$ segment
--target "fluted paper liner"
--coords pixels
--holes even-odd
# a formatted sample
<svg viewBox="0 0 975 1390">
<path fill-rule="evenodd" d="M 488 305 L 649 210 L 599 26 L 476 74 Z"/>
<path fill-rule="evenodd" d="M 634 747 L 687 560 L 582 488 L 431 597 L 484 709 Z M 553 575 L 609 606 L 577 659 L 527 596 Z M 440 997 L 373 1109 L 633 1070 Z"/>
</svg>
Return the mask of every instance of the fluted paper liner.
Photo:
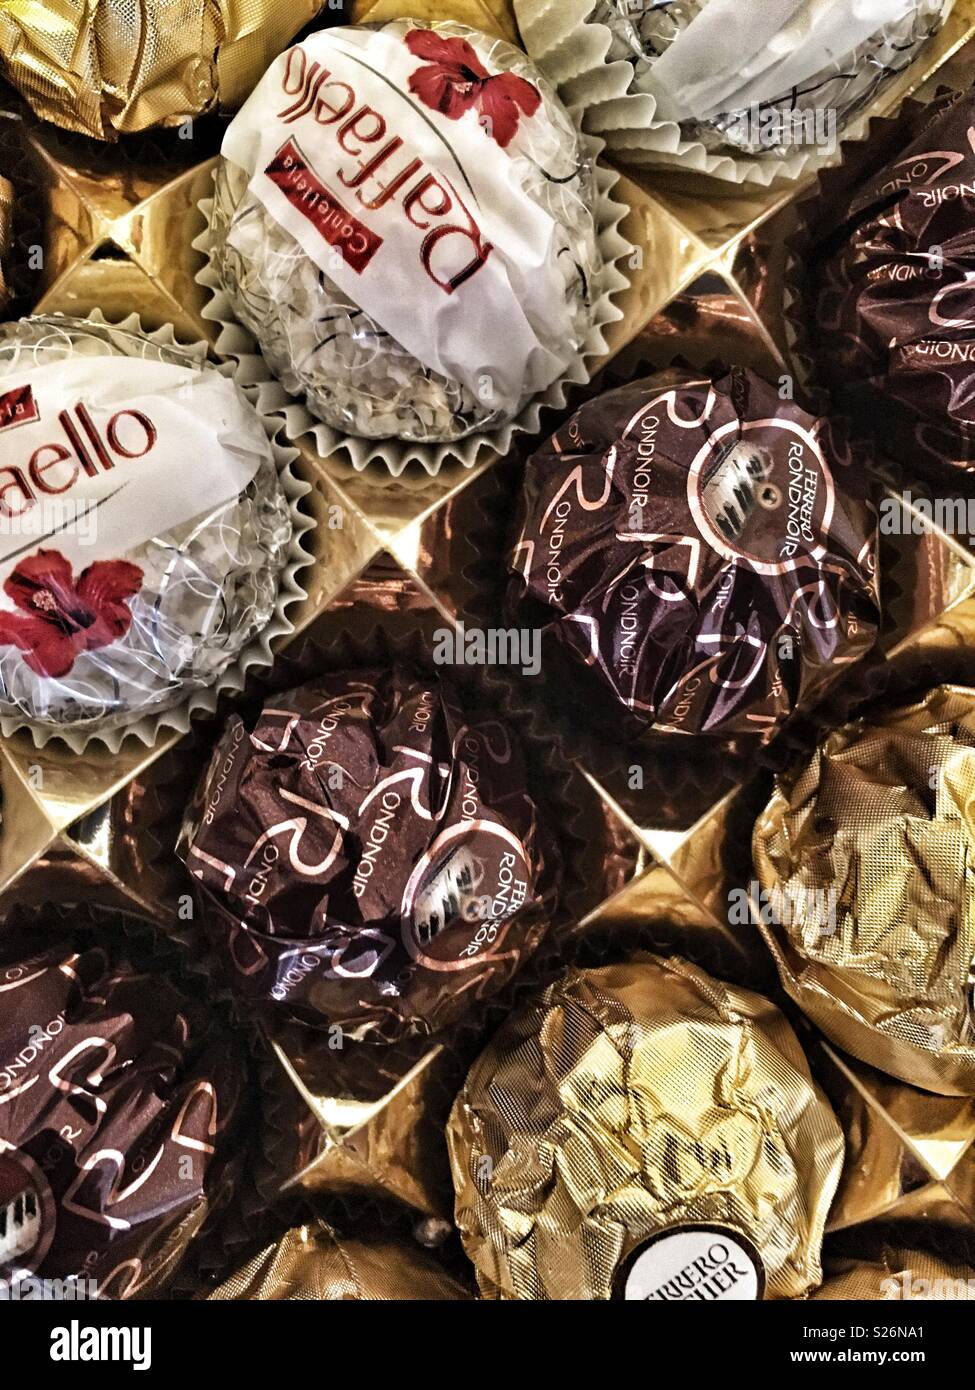
<svg viewBox="0 0 975 1390">
<path fill-rule="evenodd" d="M 593 317 L 586 343 L 562 377 L 528 403 L 513 419 L 493 430 L 475 432 L 460 440 L 442 444 L 411 443 L 392 439 L 369 439 L 347 435 L 315 418 L 301 399 L 292 396 L 272 380 L 254 338 L 235 318 L 230 296 L 223 288 L 211 257 L 209 229 L 213 198 L 204 199 L 199 205 L 205 226 L 192 245 L 206 256 L 206 263 L 195 278 L 209 294 L 202 315 L 220 326 L 214 347 L 220 355 L 235 362 L 238 382 L 260 382 L 259 407 L 263 413 L 274 409 L 284 416 L 286 437 L 292 441 L 311 434 L 320 458 L 337 457 L 360 472 L 372 462 L 385 467 L 396 478 L 413 464 L 433 477 L 448 460 L 457 460 L 465 467 L 474 467 L 484 449 L 499 455 L 507 454 L 517 433 L 538 434 L 544 409 L 564 409 L 570 387 L 587 383 L 600 360 L 609 352 L 605 329 L 623 316 L 612 300 L 629 283 L 619 264 L 637 250 L 622 234 L 619 225 L 628 209 L 612 195 L 621 175 L 596 161 L 594 168 L 597 196 L 594 210 L 599 248 L 603 259 L 593 306 Z M 595 160 L 601 142 L 587 141 L 591 157 Z"/>
<path fill-rule="evenodd" d="M 194 691 L 185 702 L 112 730 L 62 730 L 33 725 L 25 718 L 0 714 L 0 733 L 7 737 L 20 729 L 28 729 L 37 748 L 57 739 L 77 754 L 93 743 L 100 743 L 116 754 L 125 738 L 134 738 L 151 747 L 163 731 L 188 732 L 193 716 L 212 713 L 223 695 L 242 690 L 250 673 L 273 664 L 272 646 L 295 629 L 287 611 L 307 595 L 295 576 L 315 559 L 302 540 L 315 526 L 314 521 L 300 510 L 299 501 L 311 491 L 310 485 L 299 478 L 293 466 L 299 452 L 279 440 L 280 420 L 261 407 L 261 372 L 252 370 L 243 381 L 230 363 L 217 367 L 221 374 L 235 380 L 257 412 L 272 449 L 274 459 L 289 507 L 293 530 L 286 565 L 281 574 L 272 619 L 213 685 Z M 198 353 L 201 363 L 206 357 L 207 345 L 179 343 L 171 326 L 146 333 L 136 312 L 118 322 L 109 322 L 98 310 L 86 317 L 91 323 L 139 335 L 158 345 Z"/>
<path fill-rule="evenodd" d="M 645 167 L 676 167 L 738 184 L 747 182 L 767 187 L 779 181 L 795 182 L 814 169 L 840 160 L 838 151 L 825 155 L 815 150 L 801 150 L 793 154 L 761 158 L 709 152 L 701 142 L 686 138 L 677 122 L 658 119 L 655 96 L 634 89 L 632 64 L 624 60 L 606 61 L 614 35 L 607 25 L 592 18 L 595 0 L 514 0 L 514 8 L 526 49 L 566 102 L 581 118 L 585 131 L 605 141 L 611 156 L 623 165 Z M 868 129 L 870 109 L 849 123 L 840 134 L 843 141 L 863 139 Z"/>
<path fill-rule="evenodd" d="M 770 909 L 759 916 L 761 932 L 774 956 L 784 988 L 826 1036 L 858 1058 L 913 1085 L 944 1095 L 975 1095 L 975 1030 L 972 1023 L 971 975 L 975 943 L 975 689 L 941 685 L 913 705 L 864 716 L 829 735 L 806 764 L 779 779 L 770 802 L 756 824 L 752 845 L 757 875 Z"/>
</svg>

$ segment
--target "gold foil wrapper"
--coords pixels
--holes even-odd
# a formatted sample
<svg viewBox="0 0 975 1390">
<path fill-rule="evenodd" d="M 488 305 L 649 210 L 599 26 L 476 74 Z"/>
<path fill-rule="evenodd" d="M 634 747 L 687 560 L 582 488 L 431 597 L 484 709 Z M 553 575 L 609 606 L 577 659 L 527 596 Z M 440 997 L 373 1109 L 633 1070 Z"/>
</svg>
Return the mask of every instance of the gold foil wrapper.
<svg viewBox="0 0 975 1390">
<path fill-rule="evenodd" d="M 456 1196 L 456 1221 L 486 1298 L 598 1300 L 639 1297 L 672 1301 L 737 1296 L 722 1269 L 715 1280 L 694 1275 L 692 1257 L 735 1242 L 744 1269 L 750 1259 L 756 1270 L 751 1297 L 798 1298 L 819 1285 L 822 1232 L 842 1164 L 843 1138 L 833 1113 L 811 1076 L 797 1039 L 779 1011 L 761 996 L 716 981 L 683 960 L 640 954 L 622 964 L 570 972 L 508 1021 L 472 1068 L 447 1127 Z M 674 1275 L 658 1283 L 657 1243 L 673 1235 L 688 1237 L 688 1268 L 668 1257 Z"/>
<path fill-rule="evenodd" d="M 38 115 L 68 129 L 107 140 L 158 125 L 173 126 L 220 106 L 233 109 L 242 103 L 269 64 L 321 7 L 322 0 L 291 0 L 283 5 L 270 0 L 59 0 L 55 6 L 43 0 L 0 0 L 0 69 L 29 102 Z"/>
<path fill-rule="evenodd" d="M 761 929 L 775 957 L 785 989 L 830 1039 L 862 1060 L 913 1085 L 946 1095 L 975 1094 L 975 1032 L 972 1025 L 970 979 L 975 948 L 975 690 L 941 685 L 917 703 L 833 731 L 801 770 L 779 779 L 771 800 L 756 824 L 753 845 L 755 865 L 765 898 Z"/>
<path fill-rule="evenodd" d="M 0 176 L 0 310 L 5 305 L 9 293 L 4 274 L 4 260 L 9 249 L 11 230 L 13 193 L 10 183 Z"/>
<path fill-rule="evenodd" d="M 471 1294 L 420 1248 L 411 1248 L 391 1238 L 345 1239 L 322 1223 L 292 1229 L 279 1240 L 267 1246 L 207 1296 L 209 1300 L 328 1301 L 451 1301 L 470 1299 Z"/>
<path fill-rule="evenodd" d="M 812 1298 L 822 1300 L 975 1301 L 975 1269 L 946 1261 L 930 1253 L 914 1250 L 884 1249 L 877 1258 L 868 1260 L 838 1259 L 828 1262 L 826 1279 Z"/>
</svg>

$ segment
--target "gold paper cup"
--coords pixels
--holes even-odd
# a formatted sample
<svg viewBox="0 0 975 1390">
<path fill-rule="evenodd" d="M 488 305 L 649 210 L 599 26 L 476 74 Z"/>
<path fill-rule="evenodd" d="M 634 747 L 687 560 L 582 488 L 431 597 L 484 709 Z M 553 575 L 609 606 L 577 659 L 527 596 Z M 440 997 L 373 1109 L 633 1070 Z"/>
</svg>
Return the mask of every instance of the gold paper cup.
<svg viewBox="0 0 975 1390">
<path fill-rule="evenodd" d="M 472 1295 L 420 1248 L 412 1248 L 390 1237 L 345 1239 L 323 1223 L 291 1229 L 279 1240 L 268 1245 L 207 1296 L 209 1300 L 318 1301 L 449 1301 L 469 1299 Z"/>
<path fill-rule="evenodd" d="M 754 860 L 764 899 L 758 918 L 788 994 L 831 1040 L 860 1059 L 915 1086 L 946 1095 L 975 1094 L 975 1041 L 971 1005 L 975 926 L 972 861 L 975 850 L 975 689 L 940 685 L 914 705 L 860 718 L 829 735 L 806 764 L 779 778 L 772 798 L 756 824 L 753 841 Z"/>
<path fill-rule="evenodd" d="M 572 970 L 509 1020 L 473 1067 L 452 1112 L 447 1134 L 456 1193 L 456 1221 L 485 1297 L 511 1299 L 702 1301 L 800 1297 L 819 1285 L 822 1232 L 841 1168 L 843 1139 L 832 1111 L 813 1080 L 796 1038 L 778 1010 L 761 997 L 717 981 L 686 961 L 639 954 L 623 963 L 592 970 Z"/>
<path fill-rule="evenodd" d="M 269 0 L 186 0 L 178 4 L 165 0 L 60 0 L 56 7 L 41 0 L 0 0 L 0 68 L 42 119 L 105 141 L 155 126 L 177 126 L 219 106 L 232 109 L 241 104 L 273 58 L 319 10 L 324 0 L 291 0 L 284 6 Z"/>
</svg>

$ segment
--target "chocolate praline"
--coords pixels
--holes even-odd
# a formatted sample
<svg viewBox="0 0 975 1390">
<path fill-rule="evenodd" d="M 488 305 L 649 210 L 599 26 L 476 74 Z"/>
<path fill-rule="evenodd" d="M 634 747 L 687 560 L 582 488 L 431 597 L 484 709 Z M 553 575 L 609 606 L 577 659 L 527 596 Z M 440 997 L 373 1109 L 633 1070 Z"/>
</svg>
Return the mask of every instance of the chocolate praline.
<svg viewBox="0 0 975 1390">
<path fill-rule="evenodd" d="M 909 474 L 943 480 L 975 471 L 975 123 L 975 89 L 914 114 L 909 123 L 917 136 L 872 174 L 832 216 L 839 230 L 813 250 L 809 301 L 814 336 L 809 349 L 838 409 L 849 413 Z"/>
<path fill-rule="evenodd" d="M 790 715 L 811 708 L 850 664 L 864 656 L 875 640 L 880 618 L 877 570 L 877 517 L 866 483 L 842 436 L 827 420 L 813 418 L 756 375 L 740 367 L 713 378 L 674 368 L 589 400 L 527 463 L 514 549 L 509 556 L 508 612 L 517 625 L 541 629 L 547 671 L 600 725 L 631 738 L 691 735 L 771 737 Z"/>
<path fill-rule="evenodd" d="M 273 697 L 250 725 L 231 717 L 187 815 L 179 852 L 199 884 L 205 926 L 225 962 L 233 992 L 245 1003 L 365 1041 L 384 1042 L 439 1030 L 505 983 L 539 943 L 554 901 L 559 855 L 527 782 L 525 763 L 513 732 L 494 717 L 465 709 L 451 685 L 402 664 L 385 669 L 328 673 L 297 689 Z"/>
<path fill-rule="evenodd" d="M 115 1299 L 156 1296 L 168 1286 L 205 1220 L 229 1197 L 234 1171 L 227 1165 L 236 1144 L 245 1088 L 245 1059 L 241 1047 L 176 980 L 115 941 L 5 931 L 0 938 L 0 1288 L 9 1296 L 29 1297 L 25 1281 L 60 1280 L 64 1297 Z"/>
</svg>

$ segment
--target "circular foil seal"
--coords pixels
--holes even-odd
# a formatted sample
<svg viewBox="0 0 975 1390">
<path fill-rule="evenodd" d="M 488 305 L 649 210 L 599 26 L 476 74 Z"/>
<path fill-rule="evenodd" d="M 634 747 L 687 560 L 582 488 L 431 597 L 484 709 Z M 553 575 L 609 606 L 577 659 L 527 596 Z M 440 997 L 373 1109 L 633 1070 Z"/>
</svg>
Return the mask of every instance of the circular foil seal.
<svg viewBox="0 0 975 1390">
<path fill-rule="evenodd" d="M 199 885 L 205 924 L 225 963 L 235 995 L 250 1006 L 375 1043 L 436 1031 L 504 984 L 542 939 L 561 870 L 554 842 L 528 786 L 523 758 L 511 729 L 494 717 L 465 710 L 452 686 L 398 663 L 385 671 L 365 669 L 326 674 L 302 687 L 273 697 L 250 728 L 235 716 L 227 727 L 186 816 L 179 852 Z"/>
<path fill-rule="evenodd" d="M 737 368 L 711 379 L 677 368 L 617 389 L 586 403 L 527 463 L 516 538 L 509 560 L 508 609 L 513 622 L 541 629 L 544 651 L 593 717 L 631 737 L 690 735 L 772 737 L 789 717 L 812 708 L 849 665 L 868 654 L 880 622 L 877 513 L 862 473 L 837 427 L 810 416 L 753 373 Z"/>
<path fill-rule="evenodd" d="M 681 1225 L 659 1232 L 633 1250 L 619 1269 L 613 1298 L 622 1301 L 708 1302 L 721 1301 L 760 1301 L 764 1296 L 765 1272 L 760 1253 L 751 1241 L 739 1231 L 716 1225 Z"/>
</svg>

